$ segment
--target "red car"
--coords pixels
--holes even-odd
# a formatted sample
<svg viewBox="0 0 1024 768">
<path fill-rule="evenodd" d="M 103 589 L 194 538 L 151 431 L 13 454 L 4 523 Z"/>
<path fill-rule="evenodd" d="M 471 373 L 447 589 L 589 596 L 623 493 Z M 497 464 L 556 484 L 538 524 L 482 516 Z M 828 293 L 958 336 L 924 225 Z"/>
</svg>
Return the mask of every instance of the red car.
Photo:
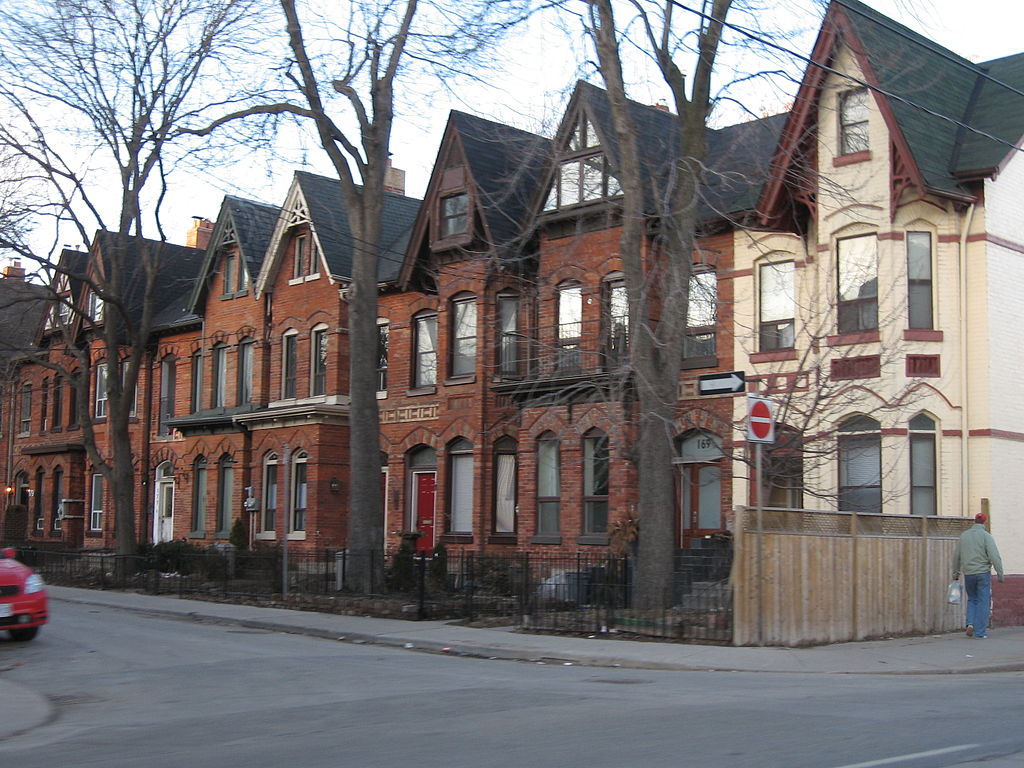
<svg viewBox="0 0 1024 768">
<path fill-rule="evenodd" d="M 28 641 L 35 637 L 40 627 L 48 621 L 47 596 L 43 579 L 29 568 L 15 559 L 17 552 L 14 548 L 0 549 L 0 630 L 8 630 L 14 641 Z"/>
</svg>

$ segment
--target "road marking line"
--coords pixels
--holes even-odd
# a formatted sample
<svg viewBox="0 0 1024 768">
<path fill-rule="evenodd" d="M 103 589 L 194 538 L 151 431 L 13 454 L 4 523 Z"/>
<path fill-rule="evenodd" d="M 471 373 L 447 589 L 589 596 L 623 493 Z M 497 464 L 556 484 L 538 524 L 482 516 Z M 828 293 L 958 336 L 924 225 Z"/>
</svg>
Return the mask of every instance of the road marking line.
<svg viewBox="0 0 1024 768">
<path fill-rule="evenodd" d="M 976 748 L 981 745 L 975 744 L 966 744 L 963 745 L 909 754 L 876 760 L 838 766 L 835 768 L 870 768 L 877 766 L 889 765 L 898 762 L 934 756 Z"/>
</svg>

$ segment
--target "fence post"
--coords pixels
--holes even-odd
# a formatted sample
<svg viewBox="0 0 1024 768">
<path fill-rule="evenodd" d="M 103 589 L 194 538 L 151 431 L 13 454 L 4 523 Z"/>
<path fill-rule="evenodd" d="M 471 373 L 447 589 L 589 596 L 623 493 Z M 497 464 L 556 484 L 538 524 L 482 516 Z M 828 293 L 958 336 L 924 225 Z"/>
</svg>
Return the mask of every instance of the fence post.
<svg viewBox="0 0 1024 768">
<path fill-rule="evenodd" d="M 346 550 L 340 550 L 335 552 L 335 591 L 341 592 L 344 587 L 345 559 Z"/>
<path fill-rule="evenodd" d="M 418 607 L 417 616 L 418 620 L 424 620 L 426 616 L 426 558 L 425 554 L 421 552 L 418 557 L 417 577 L 418 581 Z"/>
<path fill-rule="evenodd" d="M 858 556 L 858 514 L 855 510 L 850 512 L 850 530 L 852 538 L 851 571 L 851 598 L 852 618 L 851 622 L 852 634 L 851 640 L 859 640 L 859 579 Z"/>
<path fill-rule="evenodd" d="M 520 607 L 521 625 L 528 625 L 528 620 L 530 605 L 530 563 L 529 554 L 525 552 L 522 555 L 523 564 L 522 569 L 523 576 L 522 579 L 520 597 Z"/>
<path fill-rule="evenodd" d="M 475 586 L 474 563 L 474 553 L 469 551 L 466 555 L 466 560 L 467 564 L 465 588 L 466 592 L 466 610 L 467 618 L 472 621 L 474 618 L 474 592 Z"/>
</svg>

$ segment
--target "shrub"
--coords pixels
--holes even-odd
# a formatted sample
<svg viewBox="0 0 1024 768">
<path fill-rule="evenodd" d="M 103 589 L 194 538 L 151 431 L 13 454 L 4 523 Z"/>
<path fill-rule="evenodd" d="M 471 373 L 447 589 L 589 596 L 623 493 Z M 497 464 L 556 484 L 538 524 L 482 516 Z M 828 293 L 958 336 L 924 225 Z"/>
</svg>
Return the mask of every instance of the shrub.
<svg viewBox="0 0 1024 768">
<path fill-rule="evenodd" d="M 443 542 L 438 542 L 434 549 L 432 558 L 429 565 L 429 577 L 433 585 L 439 588 L 448 589 L 449 585 L 448 558 L 447 548 Z"/>
<path fill-rule="evenodd" d="M 386 574 L 388 586 L 392 591 L 403 592 L 412 590 L 415 585 L 415 564 L 414 560 L 415 550 L 412 540 L 404 537 L 392 560 L 391 566 Z"/>
<path fill-rule="evenodd" d="M 233 523 L 229 535 L 229 542 L 238 550 L 244 550 L 248 548 L 248 533 L 246 524 L 241 517 L 236 517 Z"/>
</svg>

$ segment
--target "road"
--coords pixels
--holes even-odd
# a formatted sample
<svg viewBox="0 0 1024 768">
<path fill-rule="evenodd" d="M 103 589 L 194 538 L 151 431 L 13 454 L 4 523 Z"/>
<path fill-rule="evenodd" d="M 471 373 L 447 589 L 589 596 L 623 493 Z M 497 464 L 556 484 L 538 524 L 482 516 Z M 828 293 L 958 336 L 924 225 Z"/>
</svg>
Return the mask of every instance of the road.
<svg viewBox="0 0 1024 768">
<path fill-rule="evenodd" d="M 155 768 L 317 768 L 321 766 L 444 766 L 459 767 L 586 766 L 721 766 L 725 768 L 846 768 L 896 765 L 917 768 L 974 764 L 993 756 L 992 765 L 1024 765 L 1024 709 L 1019 705 L 1024 673 L 920 676 L 819 675 L 601 669 L 449 657 L 214 624 L 202 624 L 67 603 L 54 604 L 55 620 L 29 645 L 0 639 L 0 675 L 49 697 L 57 709 L 53 723 L 0 743 L 0 764 L 28 768 L 124 766 Z"/>
</svg>

